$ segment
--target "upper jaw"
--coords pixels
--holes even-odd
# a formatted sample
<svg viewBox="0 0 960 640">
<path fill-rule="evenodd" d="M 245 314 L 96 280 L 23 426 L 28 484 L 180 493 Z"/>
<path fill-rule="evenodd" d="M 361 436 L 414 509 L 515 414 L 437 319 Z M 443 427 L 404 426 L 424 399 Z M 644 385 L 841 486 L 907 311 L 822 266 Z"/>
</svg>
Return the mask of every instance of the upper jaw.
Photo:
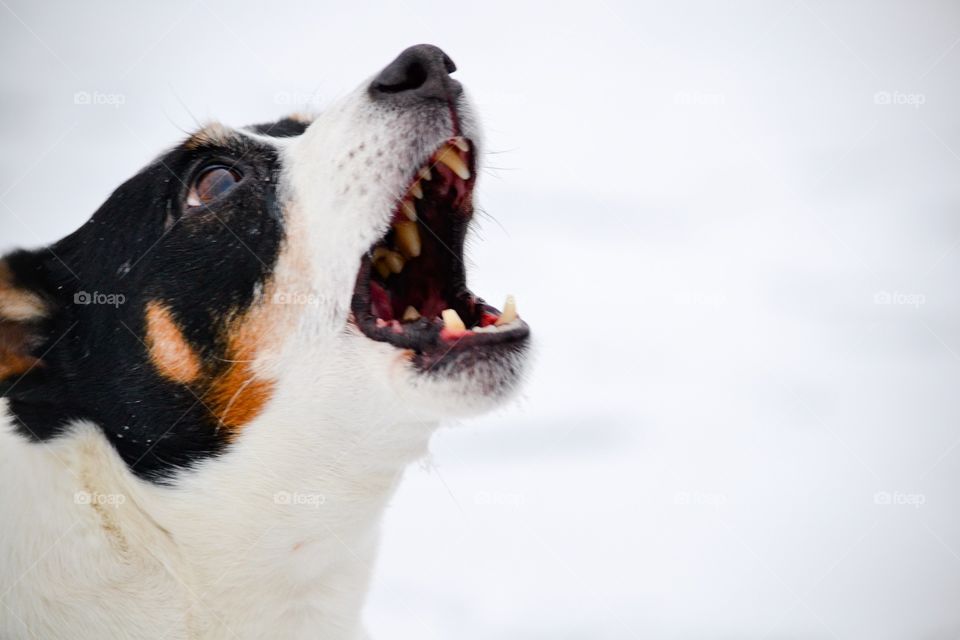
<svg viewBox="0 0 960 640">
<path fill-rule="evenodd" d="M 437 362 L 438 354 L 468 352 L 487 358 L 500 350 L 526 343 L 530 328 L 516 316 L 512 303 L 499 311 L 468 291 L 463 255 L 464 241 L 474 213 L 473 193 L 477 178 L 479 134 L 464 96 L 449 104 L 437 103 L 415 109 L 386 109 L 371 102 L 365 94 L 355 94 L 323 113 L 285 153 L 290 166 L 286 179 L 303 215 L 290 217 L 287 225 L 304 218 L 288 237 L 310 246 L 308 259 L 317 285 L 340 291 L 353 285 L 349 319 L 367 338 L 410 352 L 412 361 Z M 405 314 L 411 306 L 420 318 Z M 355 259 L 358 267 L 342 269 Z M 345 251 L 355 256 L 344 263 Z"/>
</svg>

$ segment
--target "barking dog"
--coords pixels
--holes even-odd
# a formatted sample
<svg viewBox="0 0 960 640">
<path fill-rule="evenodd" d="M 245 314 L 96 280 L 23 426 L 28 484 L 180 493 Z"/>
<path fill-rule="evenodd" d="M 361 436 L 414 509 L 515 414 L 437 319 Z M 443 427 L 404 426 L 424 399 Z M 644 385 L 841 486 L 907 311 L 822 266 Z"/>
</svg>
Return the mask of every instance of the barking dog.
<svg viewBox="0 0 960 640">
<path fill-rule="evenodd" d="M 371 81 L 311 121 L 298 117 L 241 129 L 208 125 L 123 184 L 80 230 L 45 250 L 9 254 L 0 265 L 0 638 L 361 638 L 360 614 L 378 541 L 378 519 L 406 464 L 423 455 L 439 419 L 480 412 L 504 402 L 523 375 L 530 333 L 510 298 L 500 312 L 467 290 L 463 256 L 482 141 L 450 59 L 438 48 L 422 44 L 405 51 Z"/>
</svg>

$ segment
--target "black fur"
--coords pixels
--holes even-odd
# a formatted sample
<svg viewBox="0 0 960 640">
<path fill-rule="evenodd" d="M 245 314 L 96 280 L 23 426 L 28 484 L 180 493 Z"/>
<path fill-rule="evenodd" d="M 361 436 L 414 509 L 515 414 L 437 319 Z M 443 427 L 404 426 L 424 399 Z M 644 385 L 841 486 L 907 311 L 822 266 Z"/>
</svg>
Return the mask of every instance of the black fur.
<svg viewBox="0 0 960 640">
<path fill-rule="evenodd" d="M 40 294 L 54 310 L 49 318 L 32 328 L 38 340 L 31 353 L 43 362 L 20 379 L 7 380 L 0 388 L 23 436 L 40 441 L 56 437 L 68 422 L 86 418 L 99 426 L 134 472 L 144 478 L 163 479 L 174 469 L 222 451 L 228 443 L 226 433 L 201 399 L 191 389 L 161 377 L 150 363 L 145 343 L 145 305 L 160 300 L 171 310 L 189 342 L 209 366 L 225 368 L 222 320 L 232 312 L 242 312 L 254 302 L 255 291 L 272 273 L 283 238 L 283 215 L 276 197 L 279 157 L 271 147 L 237 134 L 224 144 L 185 144 L 173 149 L 116 190 L 85 226 L 47 250 L 14 253 L 5 259 L 18 287 Z M 196 175 L 212 162 L 233 167 L 244 177 L 231 192 L 205 210 L 185 210 L 187 192 Z M 252 128 L 262 134 L 297 136 L 307 126 L 291 119 Z M 94 294 L 123 297 L 123 304 L 82 304 Z"/>
<path fill-rule="evenodd" d="M 275 137 L 295 137 L 301 135 L 309 125 L 300 119 L 286 118 L 273 123 L 256 125 L 249 127 L 250 130 L 254 132 Z"/>
</svg>

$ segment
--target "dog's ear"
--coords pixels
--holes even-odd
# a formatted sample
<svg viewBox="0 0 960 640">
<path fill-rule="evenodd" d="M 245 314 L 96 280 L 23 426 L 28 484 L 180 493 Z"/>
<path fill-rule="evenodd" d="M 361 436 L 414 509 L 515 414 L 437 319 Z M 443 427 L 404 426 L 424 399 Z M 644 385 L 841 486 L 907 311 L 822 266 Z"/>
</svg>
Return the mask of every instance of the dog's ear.
<svg viewBox="0 0 960 640">
<path fill-rule="evenodd" d="M 18 381 L 35 370 L 44 366 L 36 352 L 43 341 L 42 333 L 44 324 L 50 317 L 53 306 L 43 291 L 37 288 L 37 284 L 19 274 L 18 269 L 30 264 L 35 258 L 31 253 L 19 252 L 0 259 L 0 396 L 6 396 Z"/>
</svg>

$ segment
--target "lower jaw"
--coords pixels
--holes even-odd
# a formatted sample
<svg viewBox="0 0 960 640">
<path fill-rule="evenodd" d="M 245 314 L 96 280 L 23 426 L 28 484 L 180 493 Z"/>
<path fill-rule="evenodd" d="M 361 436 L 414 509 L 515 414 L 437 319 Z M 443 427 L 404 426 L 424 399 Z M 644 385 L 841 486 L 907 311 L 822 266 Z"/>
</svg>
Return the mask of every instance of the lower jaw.
<svg viewBox="0 0 960 640">
<path fill-rule="evenodd" d="M 455 345 L 422 352 L 415 352 L 410 357 L 410 361 L 414 368 L 422 373 L 445 376 L 461 373 L 471 375 L 474 393 L 485 396 L 497 395 L 507 386 L 512 385 L 519 376 L 519 361 L 528 350 L 529 334 L 527 331 L 522 337 L 518 336 L 508 342 L 501 342 L 485 345 Z"/>
<path fill-rule="evenodd" d="M 369 303 L 365 295 L 355 294 L 351 321 L 367 339 L 385 344 L 404 352 L 411 363 L 422 371 L 448 371 L 458 363 L 476 365 L 487 360 L 491 362 L 525 349 L 530 336 L 529 326 L 519 316 L 506 323 L 497 323 L 502 316 L 500 311 L 469 293 L 463 293 L 456 306 L 463 310 L 461 316 L 475 320 L 478 326 L 470 328 L 452 329 L 445 325 L 441 318 L 422 318 L 405 322 L 377 318 L 368 311 Z"/>
</svg>

